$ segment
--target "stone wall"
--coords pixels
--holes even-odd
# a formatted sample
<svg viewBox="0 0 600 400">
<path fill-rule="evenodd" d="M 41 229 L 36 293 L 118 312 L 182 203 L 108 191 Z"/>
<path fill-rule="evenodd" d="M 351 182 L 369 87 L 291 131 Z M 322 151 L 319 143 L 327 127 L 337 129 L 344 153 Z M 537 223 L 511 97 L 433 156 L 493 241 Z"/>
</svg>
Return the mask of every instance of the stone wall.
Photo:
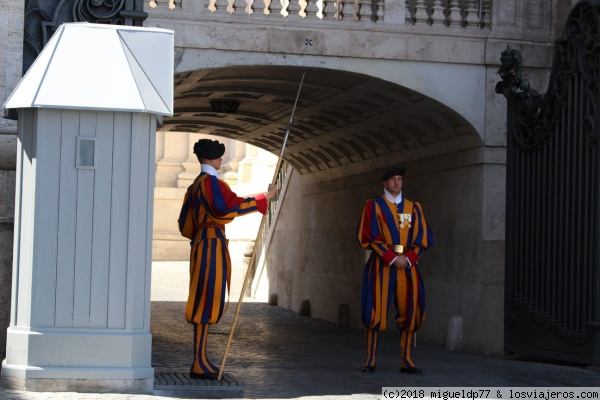
<svg viewBox="0 0 600 400">
<path fill-rule="evenodd" d="M 15 171 L 0 170 L 0 358 L 4 358 L 6 351 L 6 331 L 8 327 L 10 318 L 10 305 L 12 274 L 12 258 L 14 215 L 14 203 Z"/>
<path fill-rule="evenodd" d="M 16 128 L 12 121 L 0 120 L 4 125 L 0 130 L 0 359 L 3 359 L 6 353 L 6 331 L 9 325 L 10 315 L 12 271 L 13 238 L 15 199 L 16 135 L 16 129 L 13 130 L 13 126 Z"/>
<path fill-rule="evenodd" d="M 9 324 L 12 274 L 12 260 L 15 188 L 16 148 L 16 139 L 17 125 L 16 121 L 8 120 L 4 118 L 2 110 L 0 110 L 0 359 L 4 358 L 6 351 L 6 330 Z M 23 30 L 23 12 L 24 2 L 19 2 L 7 0 L 0 0 L 0 27 L 3 39 L 0 43 L 0 103 L 3 104 L 17 84 L 21 77 Z"/>
</svg>

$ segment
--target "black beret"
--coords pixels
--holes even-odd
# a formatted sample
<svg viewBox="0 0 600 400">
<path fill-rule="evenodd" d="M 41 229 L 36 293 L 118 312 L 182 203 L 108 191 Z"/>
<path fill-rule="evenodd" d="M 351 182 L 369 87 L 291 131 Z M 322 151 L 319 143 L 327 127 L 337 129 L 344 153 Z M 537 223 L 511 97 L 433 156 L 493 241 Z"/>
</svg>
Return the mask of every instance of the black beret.
<svg viewBox="0 0 600 400">
<path fill-rule="evenodd" d="M 381 178 L 382 181 L 390 178 L 394 176 L 398 175 L 402 176 L 405 172 L 405 168 L 403 167 L 394 167 L 385 171 Z"/>
<path fill-rule="evenodd" d="M 225 145 L 216 140 L 205 139 L 201 139 L 194 144 L 193 152 L 200 158 L 211 160 L 220 158 L 224 154 L 225 150 Z"/>
</svg>

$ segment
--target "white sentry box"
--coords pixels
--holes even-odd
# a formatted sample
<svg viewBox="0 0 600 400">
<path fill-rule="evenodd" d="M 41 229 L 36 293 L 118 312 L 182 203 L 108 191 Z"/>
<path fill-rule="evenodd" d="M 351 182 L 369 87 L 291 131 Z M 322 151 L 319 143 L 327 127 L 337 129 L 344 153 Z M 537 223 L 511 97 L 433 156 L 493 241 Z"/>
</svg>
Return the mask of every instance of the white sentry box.
<svg viewBox="0 0 600 400">
<path fill-rule="evenodd" d="M 38 391 L 85 391 L 90 388 L 112 391 L 145 392 L 152 390 L 154 372 L 151 365 L 150 304 L 150 283 L 156 119 L 173 113 L 173 32 L 162 29 L 74 23 L 61 25 L 4 105 L 5 109 L 17 109 L 19 117 L 11 321 L 7 333 L 7 354 L 2 369 L 2 382 L 5 387 Z"/>
</svg>

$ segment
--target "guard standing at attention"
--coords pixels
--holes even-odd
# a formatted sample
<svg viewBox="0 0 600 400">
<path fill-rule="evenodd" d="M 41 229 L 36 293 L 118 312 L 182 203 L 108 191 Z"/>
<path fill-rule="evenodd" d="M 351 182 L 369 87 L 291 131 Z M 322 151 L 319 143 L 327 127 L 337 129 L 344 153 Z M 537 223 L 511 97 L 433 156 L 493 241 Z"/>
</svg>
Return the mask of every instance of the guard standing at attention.
<svg viewBox="0 0 600 400">
<path fill-rule="evenodd" d="M 225 231 L 225 224 L 229 223 L 236 217 L 255 212 L 266 213 L 268 201 L 277 193 L 277 185 L 270 184 L 267 192 L 253 197 L 243 198 L 237 196 L 224 181 L 217 178 L 217 171 L 221 165 L 226 146 L 217 140 L 201 139 L 194 146 L 194 151 L 201 165 L 201 172 L 186 192 L 179 218 L 179 229 L 182 235 L 191 240 L 189 293 L 185 311 L 186 320 L 194 326 L 194 353 L 193 362 L 190 372 L 190 377 L 204 379 L 217 379 L 220 370 L 207 359 L 206 348 L 209 325 L 218 323 L 225 309 L 225 295 L 229 290 L 231 271 L 231 263 Z"/>
<path fill-rule="evenodd" d="M 396 167 L 386 170 L 381 178 L 383 185 L 383 195 L 374 199 L 367 200 L 357 230 L 358 241 L 362 247 L 372 251 L 364 269 L 362 288 L 361 317 L 367 331 L 366 346 L 366 360 L 361 368 L 362 372 L 375 372 L 378 337 L 378 333 L 385 330 L 388 316 L 393 301 L 397 309 L 396 320 L 400 333 L 401 373 L 421 374 L 422 370 L 415 365 L 411 358 L 411 344 L 413 335 L 419 328 L 425 316 L 425 292 L 418 262 L 423 252 L 433 245 L 433 235 L 425 219 L 421 205 L 404 198 L 402 194 L 404 167 Z"/>
</svg>

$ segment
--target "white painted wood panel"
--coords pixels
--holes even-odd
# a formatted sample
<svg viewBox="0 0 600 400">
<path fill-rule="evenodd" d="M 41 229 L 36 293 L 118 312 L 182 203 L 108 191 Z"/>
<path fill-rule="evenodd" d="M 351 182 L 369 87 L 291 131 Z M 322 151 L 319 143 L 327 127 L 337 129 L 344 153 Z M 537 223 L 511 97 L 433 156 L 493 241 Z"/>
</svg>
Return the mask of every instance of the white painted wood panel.
<svg viewBox="0 0 600 400">
<path fill-rule="evenodd" d="M 12 326 L 29 326 L 31 315 L 31 297 L 27 294 L 31 293 L 32 279 L 32 259 L 33 243 L 35 179 L 34 138 L 34 129 L 36 118 L 32 110 L 24 110 L 18 130 L 18 153 L 17 168 L 21 171 L 17 172 L 16 183 L 15 236 L 19 244 L 14 250 L 14 261 L 12 303 L 13 310 L 12 317 Z M 19 296 L 22 292 L 23 296 Z"/>
<path fill-rule="evenodd" d="M 19 195 L 26 200 L 23 209 L 39 211 L 42 225 L 37 227 L 35 252 L 36 262 L 40 267 L 36 272 L 38 288 L 31 291 L 35 307 L 34 326 L 137 330 L 149 329 L 150 312 L 149 308 L 155 144 L 155 136 L 147 131 L 155 129 L 156 117 L 140 114 L 83 111 L 49 110 L 41 109 L 37 128 L 45 131 L 37 135 L 44 160 L 32 173 L 23 167 L 23 173 L 33 174 L 38 183 L 38 200 L 28 199 L 27 194 L 35 190 L 25 190 Z M 77 169 L 77 137 L 95 137 L 95 169 Z M 30 143 L 24 140 L 23 144 L 33 150 L 23 151 L 23 158 L 33 169 L 37 158 L 29 156 L 37 146 L 30 137 Z M 33 246 L 22 240 L 21 245 Z"/>
<path fill-rule="evenodd" d="M 150 327 L 151 302 L 150 299 L 151 295 L 152 251 L 153 229 L 154 207 L 154 201 L 156 145 L 156 115 L 152 114 L 145 115 L 148 126 L 144 129 L 148 134 L 149 148 L 146 165 L 148 182 L 147 183 L 147 190 L 146 237 L 145 241 L 146 247 L 146 262 L 144 270 L 145 278 L 145 286 L 144 301 L 142 305 L 144 312 L 144 321 L 143 328 L 149 331 Z"/>
<path fill-rule="evenodd" d="M 78 170 L 77 177 L 76 231 L 75 256 L 74 301 L 73 327 L 89 327 L 91 277 L 92 221 L 93 201 L 94 179 L 94 170 Z"/>
<path fill-rule="evenodd" d="M 76 217 L 75 212 L 77 204 L 77 183 L 76 156 L 76 139 L 79 134 L 79 111 L 65 111 L 62 114 L 61 158 L 60 171 L 59 213 L 60 217 L 58 229 L 58 235 L 60 239 L 58 245 L 56 297 L 56 310 L 55 323 L 56 327 L 73 327 L 74 304 L 75 300 L 74 293 L 76 233 Z"/>
<path fill-rule="evenodd" d="M 108 285 L 110 261 L 109 257 L 110 249 L 110 214 L 112 191 L 112 182 L 113 131 L 114 112 L 99 112 L 96 119 L 97 123 L 96 129 L 95 182 L 93 218 L 93 234 L 92 267 L 90 317 L 90 326 L 96 328 L 106 328 L 108 316 Z"/>
<path fill-rule="evenodd" d="M 58 212 L 60 183 L 59 178 L 60 154 L 61 120 L 61 114 L 59 110 L 39 110 L 38 115 L 38 132 L 43 129 L 43 133 L 37 136 L 37 172 L 36 207 L 39 217 L 35 234 L 34 262 L 38 267 L 38 273 L 34 275 L 34 290 L 35 306 L 32 311 L 32 325 L 38 327 L 54 327 L 56 282 L 57 248 L 59 239 L 58 234 L 58 228 L 59 216 Z"/>
<path fill-rule="evenodd" d="M 129 187 L 130 177 L 131 131 L 131 113 L 115 113 L 114 129 L 112 182 L 110 245 L 109 298 L 109 305 L 108 328 L 126 328 L 126 298 L 129 238 L 129 215 L 130 191 Z"/>
<path fill-rule="evenodd" d="M 135 114 L 132 120 L 132 141 L 133 145 L 131 153 L 131 175 L 130 188 L 131 194 L 129 208 L 130 225 L 136 228 L 130 230 L 129 235 L 128 264 L 128 285 L 129 283 L 127 306 L 129 329 L 142 329 L 144 325 L 144 312 L 145 276 L 144 276 L 146 261 L 145 257 L 146 251 L 147 202 L 148 192 L 147 185 L 149 142 L 149 134 L 143 130 L 147 128 L 147 116 Z"/>
<path fill-rule="evenodd" d="M 90 309 L 91 275 L 93 208 L 94 204 L 94 188 L 95 170 L 83 169 L 77 169 L 76 228 L 75 257 L 74 305 L 73 327 L 89 327 Z M 96 113 L 91 111 L 80 111 L 80 136 L 95 137 Z"/>
</svg>

